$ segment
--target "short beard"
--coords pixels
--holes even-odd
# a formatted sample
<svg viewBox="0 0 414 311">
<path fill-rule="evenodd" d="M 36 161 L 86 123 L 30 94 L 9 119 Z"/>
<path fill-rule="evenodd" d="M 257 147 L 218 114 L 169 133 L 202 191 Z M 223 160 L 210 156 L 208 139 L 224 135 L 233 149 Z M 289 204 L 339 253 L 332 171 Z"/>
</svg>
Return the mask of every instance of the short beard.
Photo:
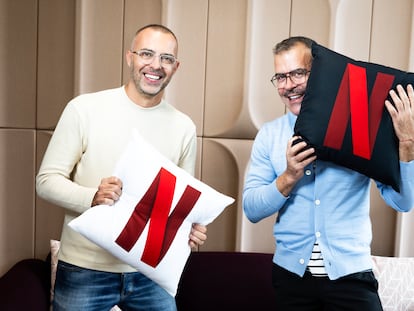
<svg viewBox="0 0 414 311">
<path fill-rule="evenodd" d="M 150 99 L 156 96 L 164 90 L 169 83 L 171 78 L 163 82 L 157 91 L 151 93 L 146 91 L 142 88 L 140 84 L 142 79 L 142 77 L 140 73 L 136 68 L 134 65 L 130 68 L 130 76 L 132 80 L 134 83 L 135 87 L 138 92 L 139 93 L 146 98 Z"/>
</svg>

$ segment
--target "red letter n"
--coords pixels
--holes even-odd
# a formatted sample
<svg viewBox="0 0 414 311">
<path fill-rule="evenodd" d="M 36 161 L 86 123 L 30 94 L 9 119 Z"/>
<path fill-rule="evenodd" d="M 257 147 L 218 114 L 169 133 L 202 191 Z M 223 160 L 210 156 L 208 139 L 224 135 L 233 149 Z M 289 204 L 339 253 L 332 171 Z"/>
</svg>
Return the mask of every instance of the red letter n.
<svg viewBox="0 0 414 311">
<path fill-rule="evenodd" d="M 149 228 L 144 250 L 142 255 L 141 260 L 154 268 L 160 262 L 168 250 L 180 226 L 195 205 L 201 193 L 190 186 L 187 186 L 173 211 L 169 217 L 175 188 L 176 177 L 162 167 L 145 194 L 137 204 L 131 216 L 126 225 L 116 240 L 116 243 L 124 249 L 129 252 L 133 247 L 141 235 L 149 220 Z"/>
<path fill-rule="evenodd" d="M 351 117 L 352 146 L 354 155 L 370 160 L 384 109 L 384 103 L 390 89 L 394 80 L 394 76 L 382 73 L 378 73 L 375 80 L 368 103 L 368 93 L 366 73 L 366 69 L 352 64 L 348 64 L 344 73 L 337 95 L 329 122 L 324 141 L 324 146 L 339 150 L 341 149 L 349 119 Z"/>
</svg>

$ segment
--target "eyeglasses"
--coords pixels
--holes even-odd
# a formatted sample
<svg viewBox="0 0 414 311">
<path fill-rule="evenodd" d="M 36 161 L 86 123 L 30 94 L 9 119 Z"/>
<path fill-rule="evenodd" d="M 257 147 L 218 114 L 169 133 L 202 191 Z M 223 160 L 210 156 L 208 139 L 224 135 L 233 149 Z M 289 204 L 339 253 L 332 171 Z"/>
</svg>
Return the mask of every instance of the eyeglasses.
<svg viewBox="0 0 414 311">
<path fill-rule="evenodd" d="M 288 77 L 292 82 L 292 83 L 299 84 L 305 82 L 306 75 L 310 72 L 310 71 L 304 68 L 299 68 L 294 70 L 287 73 L 277 73 L 272 77 L 270 81 L 275 87 L 279 87 L 285 83 L 286 83 Z"/>
<path fill-rule="evenodd" d="M 146 49 L 141 49 L 143 50 L 135 51 L 131 51 L 131 53 L 136 54 L 139 58 L 142 63 L 146 65 L 151 64 L 154 60 L 157 55 L 155 51 Z M 161 65 L 166 67 L 170 67 L 174 65 L 175 64 L 177 60 L 173 55 L 169 54 L 158 54 L 159 60 Z"/>
</svg>

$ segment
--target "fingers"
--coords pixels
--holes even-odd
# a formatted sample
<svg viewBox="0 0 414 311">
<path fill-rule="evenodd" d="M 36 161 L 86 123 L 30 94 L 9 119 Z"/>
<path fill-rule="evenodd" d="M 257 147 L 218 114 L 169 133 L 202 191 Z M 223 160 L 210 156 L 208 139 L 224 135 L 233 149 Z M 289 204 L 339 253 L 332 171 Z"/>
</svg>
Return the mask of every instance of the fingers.
<svg viewBox="0 0 414 311">
<path fill-rule="evenodd" d="M 100 204 L 109 205 L 113 205 L 117 201 L 118 201 L 122 193 L 122 181 L 118 178 L 114 176 L 110 176 L 112 177 L 103 178 L 93 199 L 91 206 L 100 205 Z"/>
<path fill-rule="evenodd" d="M 401 85 L 397 85 L 397 88 L 398 96 L 400 100 L 399 102 L 401 106 L 405 109 L 411 108 L 412 103 L 413 105 L 412 98 L 413 94 L 412 93 L 412 85 L 408 85 L 407 88 L 407 92 Z M 411 94 L 411 100 L 410 98 L 408 94 Z"/>
<path fill-rule="evenodd" d="M 407 87 L 407 91 L 410 104 L 410 107 L 413 108 L 414 102 L 414 88 L 410 83 Z"/>
<path fill-rule="evenodd" d="M 395 90 L 391 90 L 389 93 L 392 99 L 396 110 L 401 112 L 404 107 L 404 102 L 403 98 L 407 98 L 403 89 L 400 84 L 396 88 L 397 92 Z M 398 94 L 396 93 L 398 92 Z"/>
<path fill-rule="evenodd" d="M 392 106 L 390 101 L 386 99 L 386 105 L 391 115 L 392 115 L 398 112 L 401 112 L 407 109 L 411 109 L 414 104 L 414 93 L 412 84 L 407 86 L 407 92 L 401 85 L 397 85 L 396 90 L 390 90 L 389 94 L 390 94 L 393 103 L 394 103 L 393 107 L 389 107 Z"/>
<path fill-rule="evenodd" d="M 407 86 L 406 91 L 401 85 L 397 85 L 396 90 L 390 90 L 389 95 L 390 93 L 391 100 L 386 100 L 385 105 L 392 119 L 393 125 L 397 135 L 400 141 L 406 139 L 407 136 L 411 138 L 414 133 L 412 128 L 413 126 L 414 113 L 413 109 L 414 101 L 414 92 L 412 84 Z"/>
<path fill-rule="evenodd" d="M 304 167 L 309 164 L 313 161 L 316 160 L 315 149 L 311 147 L 304 141 L 298 136 L 293 136 L 289 141 L 287 152 L 287 158 L 291 160 L 293 164 L 298 165 L 298 164 L 303 167 Z M 295 143 L 298 139 L 302 140 L 302 141 Z"/>
<path fill-rule="evenodd" d="M 207 238 L 207 227 L 199 224 L 193 224 L 191 230 L 189 237 L 189 244 L 191 248 L 195 248 L 195 247 L 203 245 Z"/>
<path fill-rule="evenodd" d="M 118 197 L 121 195 L 122 191 L 122 181 L 118 178 L 114 176 L 113 176 L 106 178 L 102 179 L 101 183 L 98 188 L 98 191 L 101 190 L 104 192 L 107 192 L 109 196 L 114 196 L 114 198 Z"/>
<path fill-rule="evenodd" d="M 109 176 L 111 177 L 103 178 L 101 181 L 101 186 L 102 184 L 115 185 L 119 187 L 122 188 L 122 182 L 118 177 L 114 176 Z"/>
<path fill-rule="evenodd" d="M 297 139 L 302 139 L 298 136 L 294 136 L 289 140 L 286 153 L 287 165 L 286 169 L 284 173 L 288 181 L 289 179 L 289 184 L 294 184 L 303 177 L 304 173 L 304 168 L 317 159 L 314 148 L 309 146 L 304 140 L 297 142 Z"/>
</svg>

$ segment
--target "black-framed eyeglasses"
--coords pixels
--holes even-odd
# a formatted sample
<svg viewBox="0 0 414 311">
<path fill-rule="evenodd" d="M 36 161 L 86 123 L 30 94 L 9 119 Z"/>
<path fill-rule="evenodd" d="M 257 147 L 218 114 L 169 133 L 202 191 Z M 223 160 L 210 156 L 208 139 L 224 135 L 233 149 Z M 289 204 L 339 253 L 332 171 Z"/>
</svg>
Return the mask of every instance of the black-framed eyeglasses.
<svg viewBox="0 0 414 311">
<path fill-rule="evenodd" d="M 272 77 L 270 81 L 275 87 L 279 87 L 282 85 L 286 83 L 288 77 L 292 82 L 292 83 L 299 84 L 305 82 L 307 74 L 311 72 L 310 71 L 304 68 L 299 68 L 294 70 L 287 73 L 275 73 Z"/>
<path fill-rule="evenodd" d="M 136 54 L 139 58 L 142 63 L 146 65 L 151 64 L 154 60 L 157 55 L 155 51 L 147 49 L 140 49 L 142 50 L 135 51 L 131 51 L 131 53 Z M 177 59 L 173 55 L 163 53 L 165 54 L 158 54 L 159 60 L 161 65 L 169 67 L 174 65 L 177 61 Z"/>
</svg>

